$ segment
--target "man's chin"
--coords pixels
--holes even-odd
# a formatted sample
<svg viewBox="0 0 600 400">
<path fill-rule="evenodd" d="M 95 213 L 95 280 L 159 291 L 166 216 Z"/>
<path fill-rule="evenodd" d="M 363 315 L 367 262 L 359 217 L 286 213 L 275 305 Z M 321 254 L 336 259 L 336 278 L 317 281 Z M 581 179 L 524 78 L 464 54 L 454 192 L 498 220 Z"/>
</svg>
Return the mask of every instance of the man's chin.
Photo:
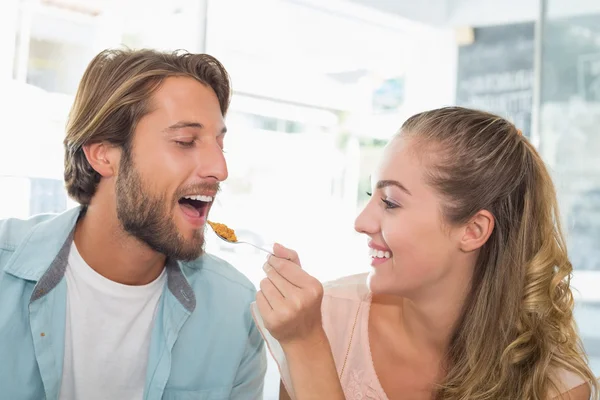
<svg viewBox="0 0 600 400">
<path fill-rule="evenodd" d="M 204 254 L 204 250 L 205 244 L 204 238 L 200 242 L 196 239 L 191 241 L 187 241 L 181 248 L 180 246 L 180 250 L 169 256 L 176 259 L 179 261 L 192 261 L 198 258 Z"/>
<path fill-rule="evenodd" d="M 162 254 L 168 258 L 180 261 L 192 261 L 198 258 L 204 254 L 204 250 L 205 242 L 203 236 L 200 241 L 198 238 L 183 240 L 180 236 L 178 240 L 174 240 L 165 242 L 144 240 L 149 247 L 155 251 Z"/>
<path fill-rule="evenodd" d="M 179 255 L 180 257 L 175 258 L 179 261 L 190 262 L 195 260 L 202 256 L 205 253 L 203 248 L 199 250 L 194 253 L 190 252 L 188 253 L 184 253 Z"/>
</svg>

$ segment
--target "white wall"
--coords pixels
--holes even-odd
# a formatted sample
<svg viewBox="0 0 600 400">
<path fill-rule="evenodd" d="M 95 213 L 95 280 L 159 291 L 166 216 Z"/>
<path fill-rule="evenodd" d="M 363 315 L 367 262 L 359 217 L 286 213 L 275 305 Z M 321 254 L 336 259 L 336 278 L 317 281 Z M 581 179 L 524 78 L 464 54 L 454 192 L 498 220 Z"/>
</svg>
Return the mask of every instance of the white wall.
<svg viewBox="0 0 600 400">
<path fill-rule="evenodd" d="M 407 57 L 406 91 L 405 112 L 410 115 L 427 109 L 454 104 L 455 100 L 458 49 L 453 30 L 447 29 L 432 29 L 420 32 L 419 37 L 414 37 L 413 47 Z"/>
</svg>

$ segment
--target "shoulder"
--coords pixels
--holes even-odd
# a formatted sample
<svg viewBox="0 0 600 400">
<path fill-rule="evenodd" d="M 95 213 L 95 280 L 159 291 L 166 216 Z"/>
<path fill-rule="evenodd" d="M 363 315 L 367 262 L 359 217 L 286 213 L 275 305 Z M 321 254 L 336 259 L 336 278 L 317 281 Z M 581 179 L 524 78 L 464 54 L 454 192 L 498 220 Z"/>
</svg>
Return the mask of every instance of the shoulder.
<svg viewBox="0 0 600 400">
<path fill-rule="evenodd" d="M 0 220 L 0 250 L 9 251 L 14 251 L 28 236 L 39 224 L 50 220 L 58 216 L 54 214 L 42 214 L 26 219 L 11 218 Z"/>
<path fill-rule="evenodd" d="M 583 383 L 578 386 L 565 392 L 563 392 L 550 398 L 554 400 L 589 400 L 591 397 L 591 390 L 589 385 Z"/>
<path fill-rule="evenodd" d="M 322 316 L 323 326 L 330 342 L 336 363 L 340 363 L 345 353 L 353 331 L 357 324 L 364 319 L 360 317 L 368 315 L 370 301 L 370 293 L 367 286 L 367 274 L 361 274 L 344 277 L 324 284 L 324 295 L 322 305 Z"/>
<path fill-rule="evenodd" d="M 324 290 L 324 297 L 328 298 L 329 301 L 338 302 L 360 302 L 369 300 L 370 293 L 367 284 L 367 273 L 365 273 L 343 277 L 336 280 L 327 282 L 323 284 Z"/>
<path fill-rule="evenodd" d="M 585 380 L 579 374 L 563 369 L 559 369 L 553 374 L 554 381 L 557 387 L 550 390 L 550 399 L 586 400 L 589 399 L 591 394 L 589 385 L 585 384 Z"/>
</svg>

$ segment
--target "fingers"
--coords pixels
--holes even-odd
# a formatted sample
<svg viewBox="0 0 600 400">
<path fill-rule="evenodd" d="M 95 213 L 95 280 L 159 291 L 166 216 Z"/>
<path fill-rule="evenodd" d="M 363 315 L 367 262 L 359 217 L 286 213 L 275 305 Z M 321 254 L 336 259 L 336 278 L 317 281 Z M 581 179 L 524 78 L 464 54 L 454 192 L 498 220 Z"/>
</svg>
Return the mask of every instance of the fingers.
<svg viewBox="0 0 600 400">
<path fill-rule="evenodd" d="M 265 298 L 268 303 L 271 309 L 275 309 L 283 307 L 284 298 L 282 294 L 269 278 L 264 278 L 260 283 L 260 291 Z"/>
<path fill-rule="evenodd" d="M 314 278 L 307 273 L 297 264 L 289 260 L 274 256 L 270 256 L 267 260 L 267 263 L 281 276 L 295 287 L 302 288 L 310 285 L 314 279 Z"/>
<path fill-rule="evenodd" d="M 271 306 L 268 301 L 264 295 L 262 291 L 259 290 L 256 295 L 256 302 L 261 316 L 266 317 L 270 314 L 273 310 Z"/>
<path fill-rule="evenodd" d="M 300 268 L 298 255 L 293 251 L 282 246 L 274 245 L 274 255 L 269 256 L 263 266 L 267 277 L 260 282 L 260 289 L 256 297 L 257 305 L 266 327 L 276 340 L 289 342 L 298 338 L 311 337 L 312 333 L 322 328 L 321 317 L 321 306 L 323 295 L 323 285 L 316 279 Z"/>
<path fill-rule="evenodd" d="M 290 261 L 299 266 L 302 266 L 298 255 L 296 251 L 287 248 L 281 244 L 275 243 L 273 247 L 273 253 L 276 257 L 286 259 Z"/>
<path fill-rule="evenodd" d="M 267 276 L 267 277 L 279 291 L 284 298 L 288 298 L 293 295 L 293 291 L 299 288 L 290 282 L 280 274 L 277 271 L 272 265 L 270 265 L 268 260 L 263 264 L 263 269 Z"/>
<path fill-rule="evenodd" d="M 311 302 L 316 299 L 321 299 L 323 295 L 323 286 L 318 279 L 314 278 L 295 264 L 290 261 L 271 256 L 268 259 L 264 267 L 269 279 L 280 291 L 287 303 L 292 303 L 295 307 L 302 308 L 304 303 Z"/>
</svg>

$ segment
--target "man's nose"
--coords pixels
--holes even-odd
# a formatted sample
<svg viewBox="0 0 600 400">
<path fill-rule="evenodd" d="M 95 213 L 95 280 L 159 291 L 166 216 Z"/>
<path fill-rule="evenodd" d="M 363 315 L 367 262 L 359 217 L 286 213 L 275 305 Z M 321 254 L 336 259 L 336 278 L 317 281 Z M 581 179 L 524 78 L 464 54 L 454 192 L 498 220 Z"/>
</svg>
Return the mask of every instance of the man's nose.
<svg viewBox="0 0 600 400">
<path fill-rule="evenodd" d="M 223 150 L 217 142 L 214 142 L 201 147 L 198 156 L 198 175 L 205 179 L 212 178 L 220 182 L 225 181 L 228 176 L 228 170 L 226 161 L 223 152 Z"/>
</svg>

